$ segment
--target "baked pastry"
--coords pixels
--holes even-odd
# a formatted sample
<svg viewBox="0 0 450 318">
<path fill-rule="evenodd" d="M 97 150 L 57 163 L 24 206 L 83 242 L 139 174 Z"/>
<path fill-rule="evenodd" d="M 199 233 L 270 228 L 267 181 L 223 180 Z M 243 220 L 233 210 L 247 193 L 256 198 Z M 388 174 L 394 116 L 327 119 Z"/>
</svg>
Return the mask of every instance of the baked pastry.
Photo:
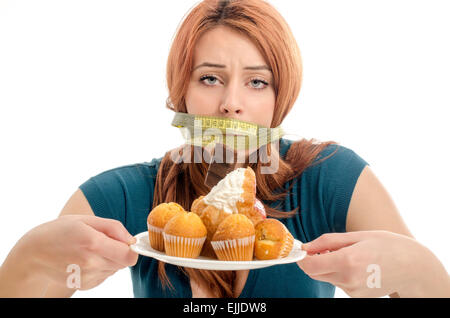
<svg viewBox="0 0 450 318">
<path fill-rule="evenodd" d="M 168 222 L 164 228 L 163 233 L 165 250 L 167 255 L 188 258 L 195 258 L 199 256 L 206 238 L 207 231 L 206 228 L 198 215 L 192 212 L 182 213 L 175 216 Z"/>
<path fill-rule="evenodd" d="M 213 249 L 211 245 L 211 241 L 214 234 L 219 224 L 230 214 L 222 210 L 218 209 L 212 205 L 207 205 L 203 200 L 204 196 L 201 196 L 192 203 L 191 211 L 197 214 L 201 219 L 207 230 L 207 236 L 201 255 L 215 258 L 216 256 Z"/>
<path fill-rule="evenodd" d="M 160 251 L 164 251 L 163 230 L 168 221 L 177 214 L 187 212 L 180 205 L 174 202 L 170 202 L 168 203 L 162 203 L 155 207 L 149 214 L 147 220 L 147 225 L 148 229 L 150 246 L 154 249 Z"/>
<path fill-rule="evenodd" d="M 252 221 L 255 226 L 261 221 L 265 219 L 266 219 L 266 212 L 264 206 L 260 200 L 256 198 L 255 197 L 255 201 L 254 206 L 252 210 L 244 211 L 243 211 L 246 216 Z"/>
<path fill-rule="evenodd" d="M 255 235 L 255 229 L 253 223 L 243 214 L 231 214 L 223 220 L 218 227 L 212 239 L 211 243 L 216 255 L 219 260 L 232 261 L 251 261 L 253 258 Z"/>
<path fill-rule="evenodd" d="M 207 238 L 201 255 L 212 257 L 216 257 L 210 242 L 220 223 L 229 215 L 240 213 L 248 216 L 256 221 L 256 213 L 254 209 L 256 194 L 256 178 L 253 170 L 249 167 L 247 168 L 238 168 L 229 173 L 213 187 L 206 196 L 201 196 L 195 200 L 191 206 L 191 211 L 199 215 L 207 229 Z"/>
<path fill-rule="evenodd" d="M 281 258 L 288 256 L 293 247 L 294 239 L 292 235 L 283 223 L 276 219 L 268 218 L 258 223 L 255 228 L 255 257 L 260 260 L 265 260 Z"/>
</svg>

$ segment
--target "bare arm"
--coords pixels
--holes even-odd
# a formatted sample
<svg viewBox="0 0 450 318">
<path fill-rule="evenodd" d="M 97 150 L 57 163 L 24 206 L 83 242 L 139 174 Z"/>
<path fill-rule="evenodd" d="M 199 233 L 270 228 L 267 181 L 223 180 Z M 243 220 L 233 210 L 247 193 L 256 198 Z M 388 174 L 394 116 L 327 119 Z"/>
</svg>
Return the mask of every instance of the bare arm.
<svg viewBox="0 0 450 318">
<path fill-rule="evenodd" d="M 347 221 L 347 232 L 361 231 L 384 230 L 403 235 L 414 239 L 402 218 L 390 195 L 382 184 L 378 179 L 369 166 L 366 166 L 359 178 L 354 190 L 348 212 Z M 427 251 L 430 255 L 428 263 L 425 266 L 435 275 L 429 275 L 440 277 L 434 282 L 425 282 L 424 286 L 430 286 L 430 290 L 417 291 L 426 295 L 428 293 L 435 294 L 440 288 L 444 291 L 446 287 L 444 283 L 450 280 L 443 266 L 435 256 L 431 252 Z M 395 298 L 403 296 L 396 292 L 389 296 Z"/>
<path fill-rule="evenodd" d="M 84 290 L 93 288 L 120 269 L 136 264 L 137 254 L 130 250 L 129 245 L 135 240 L 119 221 L 94 216 L 88 203 L 81 191 L 77 190 L 72 196 L 64 207 L 59 217 L 52 221 L 40 225 L 27 232 L 16 244 L 10 252 L 0 269 L 0 297 L 70 297 L 76 290 L 66 287 L 67 278 L 71 275 L 67 271 L 68 264 L 77 264 L 80 268 L 80 289 Z M 62 236 L 65 240 L 59 240 Z"/>
<path fill-rule="evenodd" d="M 94 213 L 91 208 L 87 200 L 81 190 L 77 189 L 75 193 L 71 196 L 66 204 L 63 208 L 59 216 L 73 214 L 90 215 L 94 216 Z M 47 285 L 46 291 L 44 292 L 43 297 L 50 298 L 66 298 L 70 297 L 75 293 L 76 289 L 69 288 L 58 285 L 53 282 L 49 282 Z"/>
<path fill-rule="evenodd" d="M 301 246 L 309 254 L 297 263 L 303 271 L 313 279 L 328 282 L 341 288 L 351 297 L 380 297 L 388 295 L 392 297 L 450 297 L 450 280 L 444 266 L 431 251 L 414 239 L 402 219 L 391 198 L 369 167 L 366 167 L 361 174 L 354 189 L 347 215 L 347 233 L 327 233 L 312 241 Z"/>
<path fill-rule="evenodd" d="M 20 247 L 21 241 L 16 244 L 17 247 L 12 250 L 3 264 L 0 268 L 0 280 L 1 284 L 0 292 L 0 296 L 11 297 L 70 297 L 74 294 L 75 290 L 60 286 L 49 280 L 45 275 L 41 275 L 33 270 L 35 266 L 33 263 L 24 262 L 25 258 L 21 257 L 22 252 L 26 252 Z M 78 189 L 70 198 L 62 210 L 59 216 L 73 214 L 94 215 L 94 214 L 82 192 Z"/>
</svg>

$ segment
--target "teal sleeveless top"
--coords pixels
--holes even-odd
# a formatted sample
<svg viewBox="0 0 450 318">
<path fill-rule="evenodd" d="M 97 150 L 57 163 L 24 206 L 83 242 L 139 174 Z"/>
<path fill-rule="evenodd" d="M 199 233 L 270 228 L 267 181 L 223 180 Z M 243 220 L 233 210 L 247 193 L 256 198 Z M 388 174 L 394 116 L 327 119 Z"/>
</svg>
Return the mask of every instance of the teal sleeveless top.
<svg viewBox="0 0 450 318">
<path fill-rule="evenodd" d="M 303 242 L 310 242 L 325 233 L 346 231 L 346 216 L 353 191 L 359 176 L 368 163 L 350 149 L 340 145 L 330 145 L 321 152 L 315 161 L 319 160 L 331 154 L 333 155 L 318 164 L 309 166 L 300 176 L 283 185 L 286 189 L 294 183 L 289 195 L 280 202 L 273 202 L 269 205 L 282 211 L 290 211 L 299 206 L 299 212 L 294 217 L 279 220 L 285 224 L 295 238 Z M 84 194 L 96 216 L 119 220 L 132 235 L 147 231 L 147 218 L 152 206 L 154 186 L 162 156 L 151 161 L 123 166 L 105 171 L 87 180 L 79 187 Z M 247 280 L 239 298 L 334 297 L 335 287 L 329 283 L 313 280 L 302 271 L 295 262 L 290 264 L 273 266 L 260 269 L 250 270 Z M 189 279 L 177 266 L 166 264 L 166 272 L 174 288 L 163 288 L 158 275 L 158 260 L 140 255 L 135 266 L 130 268 L 134 297 L 164 297 L 191 298 L 192 294 Z M 280 155 L 284 158 L 293 141 L 282 138 L 280 142 Z M 337 149 L 337 153 L 332 154 Z"/>
</svg>

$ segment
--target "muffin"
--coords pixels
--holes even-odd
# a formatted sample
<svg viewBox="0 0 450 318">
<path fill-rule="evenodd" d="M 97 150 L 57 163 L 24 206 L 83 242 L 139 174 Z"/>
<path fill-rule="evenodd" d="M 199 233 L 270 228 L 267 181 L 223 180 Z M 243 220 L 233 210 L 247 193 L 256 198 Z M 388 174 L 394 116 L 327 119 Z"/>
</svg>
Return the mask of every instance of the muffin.
<svg viewBox="0 0 450 318">
<path fill-rule="evenodd" d="M 253 224 L 244 214 L 231 214 L 224 219 L 219 225 L 212 239 L 211 244 L 218 259 L 228 261 L 249 261 L 253 260 L 255 235 L 255 229 Z"/>
<path fill-rule="evenodd" d="M 173 217 L 181 213 L 186 213 L 186 211 L 178 204 L 174 202 L 167 203 L 162 203 L 157 206 L 152 210 L 148 216 L 147 221 L 147 225 L 148 229 L 150 246 L 154 249 L 160 251 L 164 251 L 163 230 L 168 221 Z"/>
<path fill-rule="evenodd" d="M 210 242 L 218 227 L 228 215 L 241 213 L 247 216 L 252 220 L 258 221 L 263 218 L 260 210 L 256 210 L 255 206 L 256 194 L 256 180 L 254 172 L 250 167 L 246 168 L 238 168 L 229 173 L 213 187 L 206 196 L 201 196 L 194 201 L 191 207 L 191 211 L 199 215 L 207 229 L 207 238 L 201 255 L 212 257 L 216 257 L 214 251 Z"/>
<path fill-rule="evenodd" d="M 175 216 L 168 222 L 164 228 L 163 233 L 165 250 L 167 255 L 188 258 L 195 258 L 199 256 L 206 238 L 207 232 L 206 228 L 199 216 L 191 211 L 187 213 L 182 213 Z"/>
<path fill-rule="evenodd" d="M 258 223 L 255 228 L 255 257 L 260 260 L 265 260 L 281 258 L 288 256 L 293 247 L 294 239 L 292 235 L 283 223 L 276 219 L 268 218 Z"/>
</svg>

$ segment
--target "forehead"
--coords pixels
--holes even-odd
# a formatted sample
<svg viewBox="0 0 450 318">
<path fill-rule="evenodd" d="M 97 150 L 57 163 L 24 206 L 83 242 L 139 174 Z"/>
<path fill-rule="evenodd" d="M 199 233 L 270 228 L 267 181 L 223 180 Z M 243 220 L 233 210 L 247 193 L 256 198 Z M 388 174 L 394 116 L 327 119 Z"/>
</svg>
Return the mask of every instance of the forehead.
<svg viewBox="0 0 450 318">
<path fill-rule="evenodd" d="M 227 64 L 240 62 L 244 64 L 264 64 L 264 58 L 254 43 L 246 36 L 230 28 L 222 26 L 218 26 L 213 29 L 208 31 L 201 36 L 196 44 L 194 51 L 194 63 L 201 63 L 206 61 L 211 62 Z"/>
</svg>

